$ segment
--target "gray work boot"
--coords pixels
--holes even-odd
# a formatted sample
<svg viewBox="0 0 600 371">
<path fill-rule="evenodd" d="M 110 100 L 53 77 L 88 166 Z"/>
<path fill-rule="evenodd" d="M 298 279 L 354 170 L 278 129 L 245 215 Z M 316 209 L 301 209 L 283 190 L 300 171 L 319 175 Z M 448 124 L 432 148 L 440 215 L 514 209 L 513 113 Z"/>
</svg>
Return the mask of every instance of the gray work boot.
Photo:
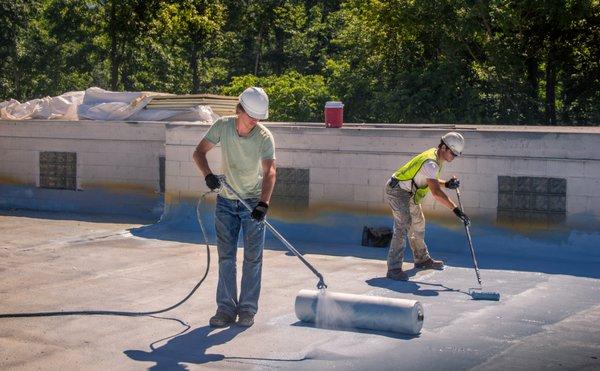
<svg viewBox="0 0 600 371">
<path fill-rule="evenodd" d="M 230 325 L 235 322 L 235 316 L 232 316 L 222 311 L 217 310 L 216 314 L 212 317 L 211 317 L 209 321 L 209 325 L 212 327 L 225 327 Z"/>
<path fill-rule="evenodd" d="M 240 326 L 245 327 L 249 327 L 253 325 L 254 323 L 254 314 L 251 313 L 246 311 L 242 311 L 239 313 L 239 317 L 237 323 Z"/>
<path fill-rule="evenodd" d="M 440 260 L 433 260 L 432 258 L 428 258 L 428 259 L 424 261 L 419 263 L 415 263 L 415 268 L 422 269 L 428 269 L 443 270 L 444 268 L 444 262 Z"/>
<path fill-rule="evenodd" d="M 400 268 L 396 268 L 398 269 L 391 269 L 387 271 L 386 277 L 397 281 L 407 281 L 408 279 L 408 275 Z"/>
</svg>

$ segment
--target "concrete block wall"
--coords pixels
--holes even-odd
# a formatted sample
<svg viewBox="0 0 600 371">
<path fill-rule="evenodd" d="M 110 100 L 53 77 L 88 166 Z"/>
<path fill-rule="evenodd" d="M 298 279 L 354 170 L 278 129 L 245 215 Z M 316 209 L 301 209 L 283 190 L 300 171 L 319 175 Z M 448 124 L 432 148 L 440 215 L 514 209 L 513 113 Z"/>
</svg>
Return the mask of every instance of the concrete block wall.
<svg viewBox="0 0 600 371">
<path fill-rule="evenodd" d="M 284 212 L 285 205 L 274 205 L 271 216 L 292 222 L 313 222 L 320 214 L 335 213 L 365 218 L 390 218 L 383 187 L 394 170 L 422 150 L 437 145 L 442 134 L 451 130 L 458 130 L 466 136 L 467 144 L 464 156 L 445 166 L 442 177 L 458 176 L 461 180 L 464 205 L 471 215 L 495 215 L 498 203 L 498 176 L 527 176 L 567 178 L 566 207 L 568 220 L 578 220 L 598 226 L 600 217 L 600 198 L 596 192 L 600 181 L 600 128 L 571 128 L 431 125 L 347 124 L 342 129 L 326 129 L 322 124 L 300 123 L 266 123 L 275 136 L 278 167 L 309 169 L 309 208 L 302 211 L 295 210 L 293 218 Z M 162 196 L 159 192 L 159 156 L 165 156 L 166 185 L 165 202 L 169 205 L 188 203 L 206 190 L 204 180 L 192 159 L 193 150 L 210 126 L 206 124 L 188 124 L 97 122 L 92 121 L 70 122 L 34 120 L 16 122 L 0 121 L 0 207 L 20 207 L 119 212 L 128 213 L 131 209 L 149 211 L 160 215 Z M 39 189 L 39 151 L 77 152 L 77 192 Z M 428 214 L 451 215 L 430 196 L 423 203 Z M 221 167 L 219 147 L 209 153 L 209 162 L 217 173 Z M 64 198 L 70 197 L 70 209 Z M 112 198 L 112 203 L 105 202 L 107 197 Z"/>
<path fill-rule="evenodd" d="M 34 120 L 30 121 L 0 121 L 0 188 L 0 206 L 19 208 L 118 213 L 128 214 L 149 212 L 160 215 L 162 206 L 162 195 L 159 191 L 159 157 L 165 155 L 164 147 L 165 135 L 164 123 L 138 123 L 86 121 L 72 122 Z M 77 152 L 77 191 L 46 189 L 39 188 L 39 153 L 44 151 Z"/>
<path fill-rule="evenodd" d="M 461 179 L 461 191 L 463 206 L 473 215 L 495 217 L 498 204 L 498 176 L 526 176 L 567 178 L 567 218 L 598 225 L 600 218 L 600 195 L 596 193 L 600 180 L 600 153 L 596 149 L 600 147 L 600 128 L 558 128 L 536 127 L 398 125 L 347 125 L 340 129 L 326 129 L 320 124 L 266 123 L 276 140 L 277 167 L 310 168 L 310 210 L 306 211 L 307 218 L 313 218 L 315 213 L 340 210 L 368 216 L 384 216 L 389 214 L 383 187 L 392 172 L 418 152 L 437 145 L 442 134 L 451 130 L 457 130 L 465 136 L 467 144 L 463 156 L 444 166 L 442 177 L 446 178 L 455 175 Z M 168 202 L 177 203 L 197 196 L 207 188 L 192 160 L 193 150 L 208 128 L 208 125 L 184 125 L 167 125 L 166 141 Z M 428 195 L 423 206 L 429 214 L 449 215 L 447 210 Z M 209 161 L 215 172 L 220 170 L 220 155 L 218 149 L 210 152 Z M 450 196 L 455 199 L 454 191 L 449 191 Z"/>
</svg>

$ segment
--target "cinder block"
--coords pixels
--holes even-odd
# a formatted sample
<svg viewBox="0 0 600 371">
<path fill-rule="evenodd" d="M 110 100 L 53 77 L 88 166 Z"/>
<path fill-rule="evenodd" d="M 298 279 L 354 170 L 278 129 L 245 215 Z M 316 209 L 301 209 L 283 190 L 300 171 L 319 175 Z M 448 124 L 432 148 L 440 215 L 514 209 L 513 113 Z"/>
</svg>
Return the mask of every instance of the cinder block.
<svg viewBox="0 0 600 371">
<path fill-rule="evenodd" d="M 323 200 L 329 200 L 350 202 L 354 201 L 354 185 L 336 184 L 324 184 L 324 191 Z"/>
<path fill-rule="evenodd" d="M 336 168 L 341 166 L 340 159 L 342 155 L 340 152 L 332 151 L 327 151 L 323 152 L 315 152 L 309 154 L 310 161 L 307 166 L 311 168 L 316 167 L 321 167 Z M 307 167 L 296 162 L 294 166 L 301 167 Z"/>
<path fill-rule="evenodd" d="M 353 153 L 348 153 L 342 152 L 344 153 L 339 153 L 337 166 L 342 167 L 352 168 L 353 167 L 362 167 L 358 165 L 357 164 L 357 160 L 359 156 Z"/>
<path fill-rule="evenodd" d="M 200 170 L 197 166 L 195 162 L 187 161 L 182 161 L 181 163 L 180 161 L 180 166 L 179 175 L 191 177 L 192 176 L 199 176 L 202 174 Z"/>
<path fill-rule="evenodd" d="M 591 214 L 596 216 L 600 216 L 600 197 L 596 196 L 594 197 L 588 197 L 587 212 Z"/>
<path fill-rule="evenodd" d="M 158 166 L 152 167 L 144 167 L 122 166 L 115 166 L 111 178 L 133 179 L 146 180 L 158 180 L 159 176 L 159 170 Z"/>
<path fill-rule="evenodd" d="M 451 178 L 451 176 L 455 176 L 459 179 L 460 183 L 460 190 L 468 190 L 486 192 L 497 192 L 498 186 L 496 177 L 492 175 L 486 174 L 460 173 L 442 173 L 440 178 L 443 180 L 447 180 Z M 453 190 L 449 190 L 442 186 L 443 190 L 447 193 L 457 193 Z"/>
<path fill-rule="evenodd" d="M 387 182 L 392 175 L 394 171 L 378 170 L 368 170 L 368 185 L 373 186 L 379 186 L 384 187 Z"/>
<path fill-rule="evenodd" d="M 78 169 L 78 177 L 83 180 L 96 180 L 107 179 L 115 177 L 114 175 L 113 166 L 103 165 L 95 165 L 93 166 L 85 166 Z"/>
<path fill-rule="evenodd" d="M 473 172 L 473 166 L 476 166 L 476 172 L 480 174 L 487 174 L 496 176 L 501 175 L 506 175 L 511 174 L 512 170 L 512 163 L 516 160 L 512 160 L 505 158 L 481 157 L 475 159 L 476 164 L 472 164 L 473 160 L 468 162 L 469 166 L 467 169 L 472 169 L 468 172 Z M 459 159 L 452 162 L 461 162 L 459 157 Z"/>
<path fill-rule="evenodd" d="M 199 176 L 190 176 L 188 179 L 188 190 L 192 192 L 198 192 L 198 194 L 209 191 L 204 178 Z"/>
<path fill-rule="evenodd" d="M 492 192 L 480 192 L 479 197 L 479 206 L 480 208 L 491 209 L 496 209 L 498 206 L 498 193 Z"/>
<path fill-rule="evenodd" d="M 548 160 L 541 160 L 529 159 L 525 158 L 523 159 L 517 159 L 513 160 L 513 168 L 514 174 L 518 175 L 531 176 L 545 176 L 548 174 L 547 169 Z"/>
<path fill-rule="evenodd" d="M 175 161 L 184 162 L 189 161 L 193 158 L 193 154 L 194 148 L 185 146 L 172 146 L 170 145 L 166 147 L 165 152 L 166 159 L 170 161 Z"/>
<path fill-rule="evenodd" d="M 307 148 L 309 147 L 305 147 L 309 139 L 304 137 L 299 133 L 277 133 L 272 131 L 274 137 L 275 145 L 276 149 L 298 149 Z"/>
<path fill-rule="evenodd" d="M 594 196 L 597 194 L 599 187 L 598 181 L 594 179 L 584 178 L 569 178 L 567 186 L 567 193 L 569 197 L 574 196 Z"/>
<path fill-rule="evenodd" d="M 295 151 L 281 150 L 277 150 L 276 154 L 277 158 L 282 151 L 286 157 L 291 158 L 291 162 L 288 166 L 303 168 L 308 168 L 312 166 L 312 153 L 305 151 Z M 279 159 L 277 159 L 276 162 L 279 163 Z"/>
<path fill-rule="evenodd" d="M 365 185 L 369 184 L 369 174 L 367 169 L 351 168 L 339 168 L 339 180 L 338 182 L 346 184 Z"/>
<path fill-rule="evenodd" d="M 600 160 L 587 160 L 585 161 L 584 162 L 584 168 L 583 175 L 584 177 L 593 178 L 597 179 L 600 178 Z"/>
<path fill-rule="evenodd" d="M 343 154 L 340 160 L 339 164 L 340 168 L 358 168 L 377 169 L 381 169 L 382 167 L 380 163 L 380 155 L 374 154 L 368 154 Z M 386 168 L 383 169 L 387 170 Z"/>
<path fill-rule="evenodd" d="M 126 158 L 127 156 L 123 154 L 118 154 L 121 156 L 116 156 L 116 154 L 111 154 L 96 152 L 78 152 L 78 164 L 85 166 L 90 165 L 103 165 L 107 166 L 116 163 L 122 163 L 121 161 L 117 161 L 122 158 Z"/>
<path fill-rule="evenodd" d="M 309 185 L 309 196 L 311 201 L 314 200 L 319 200 L 323 199 L 324 195 L 324 185 L 322 184 L 312 183 L 312 181 Z"/>
<path fill-rule="evenodd" d="M 196 145 L 199 143 L 211 125 L 205 124 L 181 125 L 177 125 L 166 125 L 166 131 L 165 136 L 167 144 Z"/>
<path fill-rule="evenodd" d="M 390 154 L 382 154 L 380 156 L 379 169 L 384 170 L 389 170 L 390 174 L 394 172 L 408 161 L 411 159 L 406 156 L 402 155 Z"/>
<path fill-rule="evenodd" d="M 317 167 L 310 169 L 310 178 L 311 182 L 325 184 L 335 184 L 344 183 L 340 179 L 339 174 L 339 170 L 336 168 L 321 168 Z"/>
<path fill-rule="evenodd" d="M 318 134 L 307 133 L 303 135 L 301 141 L 303 142 L 301 147 L 294 147 L 296 148 L 319 149 L 331 151 L 339 150 L 341 141 L 342 135 L 339 134 L 339 131 L 333 132 L 329 131 L 325 131 Z"/>
<path fill-rule="evenodd" d="M 166 183 L 165 185 L 167 193 L 180 192 L 187 192 L 189 189 L 189 178 L 181 176 L 172 176 L 166 178 Z"/>
<path fill-rule="evenodd" d="M 294 156 L 292 153 L 284 151 L 277 151 L 276 154 L 276 166 L 279 167 L 294 167 Z"/>
<path fill-rule="evenodd" d="M 386 138 L 378 136 L 360 135 L 362 136 L 346 135 L 342 135 L 339 140 L 339 149 L 345 151 L 373 151 L 374 147 L 373 143 L 377 143 L 377 150 L 384 152 L 385 151 L 390 151 L 394 150 L 397 145 L 397 141 L 390 140 Z"/>
<path fill-rule="evenodd" d="M 584 168 L 585 161 L 550 160 L 546 161 L 548 166 L 547 171 L 549 177 L 584 177 L 586 176 Z M 595 175 L 595 177 L 600 177 L 600 172 Z"/>
<path fill-rule="evenodd" d="M 31 161 L 24 162 L 20 161 L 0 161 L 0 172 L 7 174 L 17 174 L 34 173 L 36 169 L 35 168 L 35 163 Z"/>
<path fill-rule="evenodd" d="M 584 196 L 569 196 L 566 200 L 566 205 L 567 209 L 566 210 L 568 214 L 573 214 L 584 213 L 588 211 L 587 209 L 588 201 L 590 197 Z"/>
<path fill-rule="evenodd" d="M 33 150 L 22 150 L 8 149 L 4 149 L 0 146 L 0 167 L 5 163 L 16 162 L 27 163 L 31 163 L 37 160 L 38 152 Z"/>
<path fill-rule="evenodd" d="M 384 202 L 384 196 L 383 187 L 366 186 L 358 185 L 354 185 L 354 200 L 357 201 L 378 202 L 379 203 Z"/>
<path fill-rule="evenodd" d="M 175 161 L 166 161 L 165 164 L 166 168 L 165 169 L 165 176 L 176 176 L 180 174 L 180 169 L 179 171 L 180 163 L 181 162 Z"/>
<path fill-rule="evenodd" d="M 469 191 L 465 190 L 464 192 L 461 192 L 461 200 L 463 207 L 468 214 L 468 208 L 475 208 L 479 207 L 479 202 L 480 194 L 482 193 L 475 191 Z"/>
</svg>

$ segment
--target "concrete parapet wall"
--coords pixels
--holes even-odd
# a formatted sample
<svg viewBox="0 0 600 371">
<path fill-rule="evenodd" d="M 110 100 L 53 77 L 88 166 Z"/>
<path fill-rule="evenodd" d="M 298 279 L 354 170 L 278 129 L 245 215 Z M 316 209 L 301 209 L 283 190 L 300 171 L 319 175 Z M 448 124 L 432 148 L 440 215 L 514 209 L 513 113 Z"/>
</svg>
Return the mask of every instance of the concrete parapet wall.
<svg viewBox="0 0 600 371">
<path fill-rule="evenodd" d="M 382 188 L 393 171 L 417 153 L 438 144 L 442 134 L 451 130 L 457 130 L 465 136 L 467 144 L 463 156 L 444 166 L 442 176 L 446 178 L 455 175 L 460 178 L 463 205 L 472 215 L 495 215 L 498 205 L 498 176 L 563 178 L 567 179 L 566 196 L 566 213 L 568 218 L 575 219 L 584 215 L 595 224 L 600 217 L 600 197 L 597 193 L 600 177 L 600 132 L 598 128 L 501 127 L 495 126 L 367 125 L 348 125 L 340 129 L 326 129 L 319 124 L 267 123 L 275 138 L 276 146 L 277 166 L 310 169 L 310 208 L 344 206 L 359 214 L 382 215 L 389 213 Z M 166 137 L 167 157 L 167 191 L 173 203 L 195 196 L 207 189 L 192 159 L 193 150 L 208 128 L 208 125 L 168 125 Z M 447 212 L 429 195 L 423 203 L 428 213 Z M 209 162 L 215 173 L 220 171 L 220 150 L 210 152 Z M 449 191 L 450 197 L 455 198 L 454 191 Z"/>
<path fill-rule="evenodd" d="M 164 157 L 165 123 L 138 123 L 86 121 L 70 122 L 32 120 L 28 121 L 0 121 L 0 188 L 0 205 L 7 207 L 29 208 L 34 209 L 133 214 L 149 212 L 160 215 L 162 204 L 162 195 L 160 191 L 159 157 Z M 76 190 L 50 189 L 40 189 L 40 153 L 47 151 L 76 153 Z M 20 192 L 26 187 L 27 192 Z"/>
<path fill-rule="evenodd" d="M 496 217 L 499 201 L 498 176 L 566 178 L 565 213 L 568 221 L 585 223 L 595 226 L 600 224 L 600 198 L 596 191 L 600 182 L 600 128 L 570 128 L 452 125 L 436 125 L 346 124 L 342 129 L 327 129 L 322 124 L 302 123 L 265 123 L 275 136 L 277 167 L 309 170 L 308 199 L 303 207 L 291 207 L 284 202 L 274 201 L 270 216 L 285 223 L 312 223 L 325 214 L 350 215 L 357 220 L 352 222 L 368 224 L 376 220 L 391 220 L 384 193 L 384 185 L 392 172 L 420 151 L 437 145 L 442 134 L 451 130 L 461 131 L 467 141 L 464 156 L 445 166 L 442 176 L 446 178 L 455 175 L 460 178 L 464 206 L 470 215 Z M 0 207 L 26 207 L 43 209 L 55 195 L 83 207 L 73 211 L 110 211 L 106 204 L 94 210 L 94 205 L 101 203 L 111 194 L 136 196 L 115 198 L 114 210 L 125 213 L 130 209 L 160 211 L 162 196 L 160 192 L 159 157 L 165 156 L 165 202 L 175 210 L 178 204 L 190 204 L 206 189 L 203 178 L 192 159 L 193 150 L 210 126 L 206 124 L 186 124 L 99 122 L 90 121 L 70 122 L 33 120 L 13 122 L 0 121 L 0 187 L 4 187 L 0 197 Z M 73 197 L 73 191 L 39 189 L 39 154 L 44 151 L 77 152 L 77 190 L 84 193 Z M 432 217 L 453 216 L 429 195 L 424 202 L 426 213 Z M 220 151 L 218 147 L 209 153 L 209 163 L 215 172 L 221 172 Z M 54 202 L 51 209 L 61 209 L 60 202 Z M 84 202 L 85 195 L 89 195 L 90 202 Z M 294 184 L 291 178 L 286 184 Z"/>
</svg>

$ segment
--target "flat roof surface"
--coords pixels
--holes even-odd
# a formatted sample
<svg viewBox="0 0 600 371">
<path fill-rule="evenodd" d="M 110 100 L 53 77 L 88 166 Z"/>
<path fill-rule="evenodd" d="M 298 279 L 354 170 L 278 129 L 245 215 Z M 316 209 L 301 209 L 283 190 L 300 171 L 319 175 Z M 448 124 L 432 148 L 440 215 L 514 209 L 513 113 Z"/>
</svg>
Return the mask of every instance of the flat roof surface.
<svg viewBox="0 0 600 371">
<path fill-rule="evenodd" d="M 324 274 L 330 291 L 418 300 L 424 305 L 425 317 L 422 333 L 417 336 L 353 329 L 324 329 L 299 322 L 294 313 L 294 301 L 299 289 L 315 289 L 317 279 L 296 259 L 270 241 L 264 253 L 262 291 L 255 326 L 245 329 L 235 326 L 223 329 L 208 328 L 208 320 L 214 313 L 217 263 L 215 246 L 211 246 L 210 271 L 199 289 L 189 300 L 170 312 L 144 317 L 92 316 L 68 316 L 33 318 L 0 318 L 0 369 L 111 369 L 115 370 L 160 369 L 259 369 L 269 368 L 300 369 L 569 369 L 600 369 L 600 283 L 595 260 L 550 261 L 527 265 L 529 257 L 480 255 L 479 260 L 502 259 L 503 269 L 482 269 L 484 288 L 502 293 L 500 302 L 472 300 L 465 292 L 476 283 L 468 253 L 442 256 L 449 263 L 444 271 L 415 271 L 410 263 L 404 263 L 411 277 L 409 282 L 394 282 L 384 278 L 386 270 L 385 250 L 362 247 L 335 247 L 335 254 L 326 254 L 317 246 L 296 246 L 311 253 L 304 256 Z M 0 313 L 90 309 L 132 311 L 150 311 L 168 307 L 186 296 L 206 271 L 206 246 L 188 242 L 195 239 L 180 233 L 158 229 L 150 233 L 138 233 L 145 221 L 133 222 L 106 217 L 40 212 L 1 211 L 0 219 Z M 557 274 L 561 264 L 577 264 L 570 269 L 581 274 Z M 238 262 L 243 251 L 238 249 Z"/>
</svg>

